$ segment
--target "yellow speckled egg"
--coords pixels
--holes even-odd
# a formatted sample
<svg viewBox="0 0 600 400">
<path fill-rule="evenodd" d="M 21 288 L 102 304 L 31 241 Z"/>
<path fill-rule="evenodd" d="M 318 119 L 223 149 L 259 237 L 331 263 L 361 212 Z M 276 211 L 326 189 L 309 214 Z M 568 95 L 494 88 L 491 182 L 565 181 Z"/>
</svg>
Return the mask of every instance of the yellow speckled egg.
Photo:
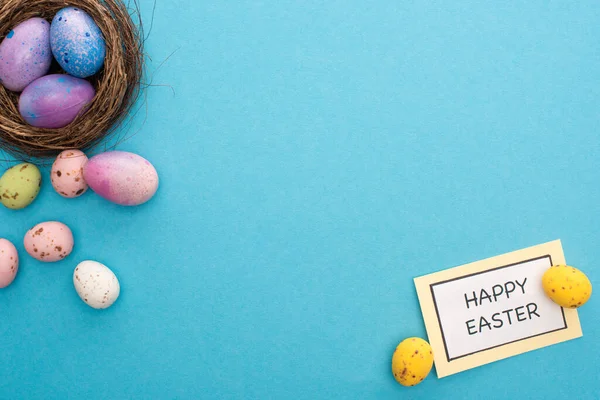
<svg viewBox="0 0 600 400">
<path fill-rule="evenodd" d="M 544 274 L 542 278 L 542 285 L 546 295 L 556 303 L 562 307 L 569 308 L 578 308 L 587 302 L 592 293 L 592 286 L 590 281 L 584 273 L 574 267 L 565 265 L 555 265 L 548 269 Z"/>
<path fill-rule="evenodd" d="M 428 342 L 420 338 L 413 337 L 403 340 L 397 347 L 392 358 L 392 372 L 397 382 L 404 386 L 414 386 L 422 382 L 431 371 L 433 364 L 433 353 L 431 347 Z"/>
<path fill-rule="evenodd" d="M 12 209 L 23 209 L 32 203 L 39 193 L 41 184 L 41 174 L 39 170 L 35 165 L 28 163 L 22 163 L 7 170 L 0 179 L 0 202 L 6 207 Z"/>
</svg>

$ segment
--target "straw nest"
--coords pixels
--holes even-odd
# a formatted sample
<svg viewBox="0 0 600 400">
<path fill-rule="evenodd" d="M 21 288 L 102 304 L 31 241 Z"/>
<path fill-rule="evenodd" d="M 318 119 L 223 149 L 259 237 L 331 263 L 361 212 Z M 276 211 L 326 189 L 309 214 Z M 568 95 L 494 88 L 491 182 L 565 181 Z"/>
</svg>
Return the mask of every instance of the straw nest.
<svg viewBox="0 0 600 400">
<path fill-rule="evenodd" d="M 103 69 L 96 75 L 88 79 L 96 89 L 96 95 L 91 105 L 68 126 L 58 129 L 44 129 L 32 127 L 25 122 L 18 111 L 18 93 L 10 92 L 0 85 L 0 149 L 16 157 L 24 159 L 51 157 L 66 149 L 88 149 L 98 144 L 122 123 L 139 96 L 141 79 L 143 72 L 143 39 L 141 35 L 141 22 L 137 8 L 132 13 L 122 0 L 2 0 L 0 4 L 0 41 L 18 24 L 30 18 L 40 17 L 50 21 L 59 10 L 68 6 L 78 7 L 86 12 L 92 17 L 103 33 L 106 43 L 106 56 Z M 55 61 L 50 73 L 63 73 Z M 136 14 L 137 25 L 131 17 Z"/>
</svg>

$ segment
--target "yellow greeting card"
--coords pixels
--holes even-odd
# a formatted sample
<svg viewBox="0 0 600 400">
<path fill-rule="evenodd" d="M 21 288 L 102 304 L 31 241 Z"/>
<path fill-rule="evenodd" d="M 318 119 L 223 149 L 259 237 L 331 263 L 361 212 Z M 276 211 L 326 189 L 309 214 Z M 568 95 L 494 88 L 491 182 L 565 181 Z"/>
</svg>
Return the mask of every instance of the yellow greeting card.
<svg viewBox="0 0 600 400">
<path fill-rule="evenodd" d="M 414 280 L 429 340 L 434 353 L 434 361 L 438 378 L 443 377 L 499 360 L 582 336 L 582 331 L 576 309 L 565 309 L 557 305 L 546 296 L 542 287 L 542 274 L 554 264 L 566 264 L 561 244 L 558 240 L 415 278 Z"/>
</svg>

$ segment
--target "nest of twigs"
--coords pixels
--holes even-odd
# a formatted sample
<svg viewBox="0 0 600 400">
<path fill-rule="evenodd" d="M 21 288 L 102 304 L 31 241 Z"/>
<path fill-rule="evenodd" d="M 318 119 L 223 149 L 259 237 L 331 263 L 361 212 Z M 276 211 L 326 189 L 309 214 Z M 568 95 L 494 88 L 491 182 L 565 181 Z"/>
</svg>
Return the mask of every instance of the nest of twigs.
<svg viewBox="0 0 600 400">
<path fill-rule="evenodd" d="M 68 6 L 78 7 L 88 13 L 94 20 L 102 32 L 106 43 L 106 56 L 103 69 L 96 75 L 88 79 L 96 89 L 96 95 L 91 105 L 68 126 L 58 129 L 43 129 L 28 125 L 21 116 L 18 109 L 19 94 L 7 90 L 0 85 L 0 149 L 14 156 L 25 159 L 51 157 L 66 149 L 88 149 L 99 143 L 121 124 L 138 98 L 143 70 L 143 38 L 141 34 L 141 20 L 137 11 L 137 26 L 126 4 L 120 0 L 0 0 L 0 42 L 16 26 L 29 18 L 40 17 L 50 22 L 56 13 L 61 9 Z M 55 62 L 50 73 L 61 73 L 60 67 Z"/>
</svg>

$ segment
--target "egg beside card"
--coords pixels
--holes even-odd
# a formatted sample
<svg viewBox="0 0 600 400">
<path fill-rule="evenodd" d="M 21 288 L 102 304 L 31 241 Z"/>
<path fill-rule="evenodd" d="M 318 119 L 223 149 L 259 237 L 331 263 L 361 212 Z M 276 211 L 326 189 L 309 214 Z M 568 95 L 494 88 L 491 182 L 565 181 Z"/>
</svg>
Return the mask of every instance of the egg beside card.
<svg viewBox="0 0 600 400">
<path fill-rule="evenodd" d="M 542 286 L 546 295 L 555 303 L 562 307 L 569 308 L 578 308 L 585 304 L 591 296 L 592 292 L 592 284 L 588 277 L 581 271 L 574 267 L 566 265 L 554 265 L 545 272 L 542 278 Z"/>
<path fill-rule="evenodd" d="M 88 260 L 78 264 L 73 273 L 73 281 L 75 289 L 80 298 L 89 306 L 96 309 L 104 309 L 110 307 L 116 301 L 120 294 L 120 284 L 115 274 L 107 267 L 99 262 Z"/>
<path fill-rule="evenodd" d="M 47 75 L 32 82 L 22 93 L 19 100 L 19 111 L 24 120 L 29 124 L 35 127 L 52 129 L 64 127 L 68 125 L 89 106 L 95 95 L 95 88 L 86 80 L 62 74 Z"/>
<path fill-rule="evenodd" d="M 412 337 L 404 340 L 398 345 L 393 354 L 392 361 L 392 372 L 394 377 L 397 382 L 404 386 L 414 386 L 422 382 L 429 374 L 433 366 L 434 357 L 431 347 L 427 341 L 417 337 Z"/>
<path fill-rule="evenodd" d="M 158 188 L 159 180 L 157 172 L 153 165 L 146 159 L 136 154 L 123 151 L 111 151 L 101 153 L 89 159 L 84 168 L 84 178 L 91 189 L 100 196 L 116 204 L 127 206 L 136 206 L 147 202 L 154 196 Z"/>
<path fill-rule="evenodd" d="M 6 239 L 2 238 L 0 241 L 0 288 L 4 288 L 10 285 L 14 280 L 17 274 L 19 266 L 19 259 L 17 251 L 14 245 Z"/>
<path fill-rule="evenodd" d="M 62 223 L 57 221 L 48 221 L 36 225 L 27 232 L 24 238 L 24 246 L 28 254 L 32 257 L 43 262 L 57 262 L 67 257 L 72 252 L 74 245 L 74 240 L 72 232 L 69 227 Z"/>
<path fill-rule="evenodd" d="M 52 21 L 50 38 L 52 53 L 59 64 L 67 73 L 75 77 L 84 78 L 94 75 L 103 67 L 106 54 L 106 44 L 101 31 L 90 15 L 76 7 L 67 7 L 57 12 Z"/>
<path fill-rule="evenodd" d="M 75 150 L 66 150 L 60 153 L 54 162 L 51 169 L 51 182 L 53 187 L 57 193 L 66 198 L 72 198 L 79 197 L 87 191 L 88 187 L 83 175 L 83 168 L 88 159 L 82 151 L 73 149 Z"/>
<path fill-rule="evenodd" d="M 32 82 L 48 73 L 52 60 L 52 55 L 50 45 L 50 24 L 42 18 L 31 18 L 18 25 L 8 33 L 0 44 L 0 83 L 9 90 L 19 92 Z"/>
</svg>

